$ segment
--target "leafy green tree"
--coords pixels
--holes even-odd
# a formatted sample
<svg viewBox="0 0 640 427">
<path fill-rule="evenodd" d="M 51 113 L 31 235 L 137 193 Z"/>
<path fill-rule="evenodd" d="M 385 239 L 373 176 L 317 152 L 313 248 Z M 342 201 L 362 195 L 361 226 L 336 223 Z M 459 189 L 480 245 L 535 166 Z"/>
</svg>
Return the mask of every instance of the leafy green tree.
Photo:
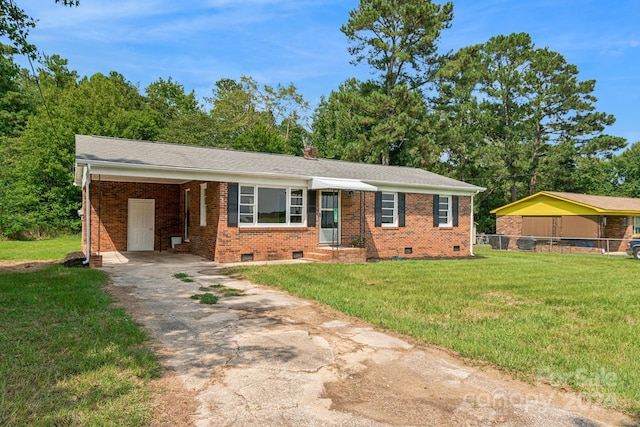
<svg viewBox="0 0 640 427">
<path fill-rule="evenodd" d="M 38 75 L 48 107 L 39 106 L 35 115 L 29 120 L 23 133 L 13 146 L 13 156 L 12 167 L 17 177 L 16 186 L 20 188 L 16 199 L 17 213 L 12 230 L 16 233 L 24 232 L 47 233 L 59 230 L 77 230 L 80 224 L 76 213 L 81 204 L 79 189 L 73 185 L 73 170 L 75 151 L 75 134 L 94 134 L 135 139 L 154 139 L 158 132 L 161 115 L 150 107 L 137 88 L 118 73 L 113 72 L 106 76 L 100 73 L 78 80 L 76 72 L 68 70 L 66 60 L 52 56 L 46 63 L 47 67 Z"/>
<path fill-rule="evenodd" d="M 174 118 L 166 122 L 164 126 L 160 128 L 156 140 L 180 144 L 213 147 L 218 146 L 217 139 L 216 124 L 213 118 L 206 112 L 199 109 L 195 111 L 180 113 Z"/>
<path fill-rule="evenodd" d="M 13 61 L 13 55 L 17 52 L 14 48 L 0 43 L 0 235 L 11 234 L 22 228 L 22 221 L 19 214 L 20 210 L 19 202 L 24 189 L 19 186 L 19 176 L 13 165 L 17 158 L 15 147 L 16 141 L 23 132 L 28 120 L 35 112 L 36 106 L 33 94 L 33 84 L 29 78 L 27 72 L 16 65 Z"/>
<path fill-rule="evenodd" d="M 353 161 L 362 160 L 361 147 L 365 145 L 364 132 L 366 123 L 359 113 L 347 100 L 359 96 L 363 84 L 355 79 L 349 79 L 341 84 L 337 90 L 331 92 L 328 98 L 322 97 L 313 115 L 311 141 L 318 149 L 318 156 L 325 158 Z"/>
<path fill-rule="evenodd" d="M 212 107 L 210 111 L 214 135 L 212 142 L 217 146 L 241 149 L 255 149 L 288 154 L 301 154 L 303 146 L 303 140 L 307 137 L 303 118 L 309 106 L 293 85 L 272 87 L 267 85 L 260 87 L 253 78 L 242 76 L 240 80 L 222 79 L 216 82 L 211 97 L 205 99 Z M 249 137 L 259 138 L 254 142 L 250 142 Z M 280 139 L 277 144 L 274 140 L 275 136 Z"/>
<path fill-rule="evenodd" d="M 23 129 L 29 116 L 33 113 L 34 109 L 33 99 L 28 95 L 30 83 L 27 72 L 16 65 L 13 60 L 13 54 L 16 51 L 7 45 L 0 44 L 0 136 L 11 137 L 17 136 Z"/>
<path fill-rule="evenodd" d="M 613 181 L 615 188 L 615 194 L 620 196 L 640 198 L 640 142 L 636 142 L 627 149 L 611 159 Z"/>
<path fill-rule="evenodd" d="M 148 104 L 151 108 L 160 113 L 163 118 L 168 121 L 175 120 L 179 115 L 190 114 L 201 110 L 194 91 L 186 93 L 183 85 L 175 81 L 170 77 L 166 80 L 160 78 L 148 85 L 145 90 Z"/>
</svg>

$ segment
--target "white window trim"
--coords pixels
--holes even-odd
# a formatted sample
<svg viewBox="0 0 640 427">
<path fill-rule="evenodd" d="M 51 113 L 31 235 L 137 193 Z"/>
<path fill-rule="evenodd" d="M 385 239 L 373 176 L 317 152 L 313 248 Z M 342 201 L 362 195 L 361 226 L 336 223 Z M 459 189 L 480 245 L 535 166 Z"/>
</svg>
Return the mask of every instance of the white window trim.
<svg viewBox="0 0 640 427">
<path fill-rule="evenodd" d="M 393 195 L 393 204 L 394 202 L 393 211 L 393 218 L 392 223 L 386 223 L 382 222 L 381 225 L 383 227 L 398 227 L 398 194 L 396 193 L 386 192 L 382 192 L 382 198 L 381 203 L 384 204 L 384 194 L 388 195 L 389 194 Z M 381 210 L 381 216 L 384 211 L 384 207 L 382 207 Z"/>
<path fill-rule="evenodd" d="M 453 227 L 452 208 L 452 201 L 453 197 L 450 195 L 439 195 L 439 202 L 441 202 L 443 198 L 447 198 L 447 222 L 445 223 L 440 223 L 440 206 L 438 206 L 438 226 L 443 228 L 450 227 L 448 228 Z"/>
<path fill-rule="evenodd" d="M 207 185 L 207 183 L 200 184 L 200 226 L 206 226 L 207 224 L 207 206 L 206 201 Z"/>
<path fill-rule="evenodd" d="M 238 205 L 238 226 L 249 228 L 288 228 L 307 227 L 307 192 L 306 188 L 298 187 L 282 187 L 270 185 L 248 184 L 240 184 L 239 188 Z M 286 194 L 286 223 L 258 223 L 258 210 L 259 212 L 258 201 L 259 197 L 258 193 L 260 188 L 267 189 L 272 189 L 285 190 Z M 245 223 L 241 222 L 240 217 L 241 213 L 242 187 L 253 187 L 253 219 L 251 223 Z M 291 223 L 291 199 L 292 190 L 302 190 L 302 223 Z"/>
</svg>

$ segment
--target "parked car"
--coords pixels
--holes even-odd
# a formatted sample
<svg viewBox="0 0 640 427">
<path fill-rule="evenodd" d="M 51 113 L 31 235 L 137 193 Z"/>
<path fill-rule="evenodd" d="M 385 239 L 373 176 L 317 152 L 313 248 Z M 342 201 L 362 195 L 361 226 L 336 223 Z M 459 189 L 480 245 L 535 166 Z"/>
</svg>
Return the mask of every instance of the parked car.
<svg viewBox="0 0 640 427">
<path fill-rule="evenodd" d="M 628 248 L 626 252 L 637 260 L 640 260 L 640 240 L 633 240 L 628 243 Z"/>
</svg>

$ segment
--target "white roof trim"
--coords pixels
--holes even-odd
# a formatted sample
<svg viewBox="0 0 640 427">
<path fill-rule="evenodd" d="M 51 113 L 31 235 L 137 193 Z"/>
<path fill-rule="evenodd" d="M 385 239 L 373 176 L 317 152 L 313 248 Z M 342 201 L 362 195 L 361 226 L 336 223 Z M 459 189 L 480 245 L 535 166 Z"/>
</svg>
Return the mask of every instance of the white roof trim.
<svg viewBox="0 0 640 427">
<path fill-rule="evenodd" d="M 359 180 L 318 177 L 313 177 L 309 182 L 309 189 L 315 190 L 318 189 L 346 190 L 363 191 L 377 191 L 377 187 L 363 182 Z"/>
</svg>

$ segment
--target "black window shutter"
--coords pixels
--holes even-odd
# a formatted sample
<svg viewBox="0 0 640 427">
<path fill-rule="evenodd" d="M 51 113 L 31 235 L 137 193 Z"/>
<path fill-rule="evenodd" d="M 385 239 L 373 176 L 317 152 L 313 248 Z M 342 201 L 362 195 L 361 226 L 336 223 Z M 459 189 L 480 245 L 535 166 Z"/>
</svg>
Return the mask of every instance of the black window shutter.
<svg viewBox="0 0 640 427">
<path fill-rule="evenodd" d="M 228 190 L 227 213 L 227 225 L 230 227 L 238 227 L 238 200 L 239 196 L 238 193 L 239 187 L 238 183 L 228 183 Z"/>
<path fill-rule="evenodd" d="M 399 227 L 404 227 L 406 226 L 405 219 L 405 210 L 406 200 L 405 193 L 398 193 L 398 223 Z"/>
<path fill-rule="evenodd" d="M 310 227 L 316 227 L 316 204 L 317 194 L 316 190 L 307 190 L 307 225 Z"/>
<path fill-rule="evenodd" d="M 458 215 L 459 197 L 457 196 L 453 196 L 452 199 L 452 213 L 453 219 L 452 217 L 453 226 L 457 228 L 459 223 L 458 219 Z"/>
<path fill-rule="evenodd" d="M 375 202 L 374 206 L 375 212 L 375 227 L 381 227 L 382 223 L 382 193 L 380 192 L 375 192 Z"/>
<path fill-rule="evenodd" d="M 434 195 L 433 198 L 433 226 L 438 228 L 439 224 L 439 195 Z"/>
</svg>

